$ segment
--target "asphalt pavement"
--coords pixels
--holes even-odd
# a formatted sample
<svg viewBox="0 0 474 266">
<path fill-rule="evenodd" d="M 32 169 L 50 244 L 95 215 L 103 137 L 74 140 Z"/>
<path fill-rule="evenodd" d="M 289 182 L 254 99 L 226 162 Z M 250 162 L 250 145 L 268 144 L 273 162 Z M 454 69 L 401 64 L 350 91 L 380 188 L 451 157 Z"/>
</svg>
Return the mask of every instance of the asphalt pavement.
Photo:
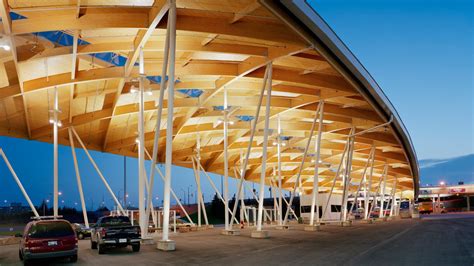
<svg viewBox="0 0 474 266">
<path fill-rule="evenodd" d="M 241 236 L 222 236 L 218 228 L 210 230 L 177 234 L 169 236 L 176 241 L 177 250 L 173 252 L 163 252 L 156 250 L 154 245 L 142 245 L 142 250 L 138 253 L 133 253 L 130 248 L 111 250 L 100 256 L 96 250 L 91 250 L 88 240 L 81 240 L 78 264 L 85 265 L 148 265 L 165 264 L 172 265 L 195 264 L 218 265 L 309 265 L 416 265 L 474 265 L 474 214 L 460 216 L 447 214 L 439 217 L 431 216 L 416 220 L 406 219 L 368 224 L 356 223 L 351 227 L 342 227 L 335 225 L 325 225 L 320 232 L 304 232 L 302 226 L 297 226 L 287 231 L 282 231 L 269 227 L 270 239 L 250 239 L 251 228 L 242 230 Z M 0 265 L 21 265 L 18 256 L 18 248 L 15 244 L 8 246 L 0 246 Z M 41 263 L 68 264 L 66 260 L 41 261 Z"/>
</svg>

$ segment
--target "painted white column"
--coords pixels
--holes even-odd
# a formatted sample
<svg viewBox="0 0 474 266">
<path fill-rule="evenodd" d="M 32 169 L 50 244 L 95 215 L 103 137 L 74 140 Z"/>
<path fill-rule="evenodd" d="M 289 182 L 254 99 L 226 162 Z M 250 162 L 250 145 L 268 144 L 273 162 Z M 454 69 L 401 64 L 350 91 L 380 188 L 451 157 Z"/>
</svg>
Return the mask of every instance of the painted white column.
<svg viewBox="0 0 474 266">
<path fill-rule="evenodd" d="M 202 203 L 201 199 L 202 199 L 201 185 L 200 178 L 200 171 L 199 167 L 195 167 L 196 174 L 196 178 L 197 194 L 199 195 L 196 195 L 197 199 L 198 215 L 198 226 L 200 227 L 202 222 L 201 220 L 202 212 L 201 207 Z M 197 160 L 201 160 L 200 159 L 200 136 L 198 133 L 197 140 Z M 200 163 L 199 161 L 197 162 Z"/>
<path fill-rule="evenodd" d="M 147 192 L 147 202 L 151 204 L 149 204 L 146 210 L 146 215 L 147 219 L 146 222 L 148 228 L 148 221 L 150 214 L 150 212 L 155 213 L 152 206 L 152 201 L 154 181 L 155 169 L 158 171 L 158 168 L 156 167 L 158 154 L 160 133 L 162 117 L 164 96 L 166 88 L 167 81 L 166 80 L 167 73 L 169 52 L 169 48 L 170 30 L 167 28 L 164 47 L 164 55 L 163 59 L 162 72 L 160 84 L 160 90 L 157 109 L 157 119 L 155 127 L 154 143 L 153 144 L 152 156 L 150 156 L 145 147 L 145 152 L 147 155 L 152 160 L 151 164 L 150 175 L 150 183 Z M 181 205 L 178 199 L 177 201 L 186 215 L 189 216 L 185 210 Z M 192 224 L 193 224 L 192 220 L 188 218 Z M 170 193 L 174 194 L 173 189 Z M 177 198 L 176 196 L 173 197 Z"/>
<path fill-rule="evenodd" d="M 386 181 L 388 173 L 388 165 L 386 165 L 385 168 L 383 179 L 383 184 L 381 196 L 380 200 L 381 204 L 380 209 L 379 218 L 384 218 L 385 216 L 384 209 L 385 211 L 384 205 L 386 189 Z"/>
<path fill-rule="evenodd" d="M 341 221 L 345 222 L 346 220 L 347 222 L 347 212 L 348 214 L 347 205 L 348 199 L 350 186 L 351 178 L 352 166 L 352 162 L 354 146 L 355 138 L 350 136 L 349 141 L 349 147 L 346 165 L 345 173 L 343 177 L 343 183 L 344 185 L 343 190 L 343 194 L 341 208 Z"/>
<path fill-rule="evenodd" d="M 263 142 L 262 158 L 261 167 L 260 185 L 259 192 L 259 202 L 257 226 L 257 231 L 261 231 L 262 229 L 263 206 L 264 200 L 266 169 L 267 152 L 268 142 L 269 127 L 270 127 L 269 123 L 271 103 L 272 85 L 272 65 L 271 61 L 268 65 L 269 70 L 267 84 L 266 108 L 265 115 L 264 135 Z"/>
<path fill-rule="evenodd" d="M 307 155 L 311 141 L 311 139 L 313 135 L 316 123 L 318 117 L 315 114 L 315 118 L 313 120 L 312 124 L 308 138 L 303 154 L 302 159 L 293 189 L 288 205 L 287 211 L 286 211 L 283 223 L 285 225 L 287 224 L 289 212 L 293 202 L 294 196 L 296 194 L 296 190 L 299 183 L 302 171 L 303 171 Z M 322 106 L 323 105 L 319 104 L 316 112 L 317 115 Z"/>
<path fill-rule="evenodd" d="M 162 241 L 169 241 L 169 229 L 170 207 L 170 190 L 171 186 L 172 154 L 173 125 L 174 108 L 175 63 L 176 41 L 176 2 L 171 1 L 170 9 L 168 14 L 169 18 L 170 38 L 170 45 L 169 58 L 170 62 L 169 69 L 168 103 L 167 125 L 166 132 L 166 148 L 165 169 L 164 194 L 163 199 L 164 203 L 163 210 L 163 226 Z"/>
<path fill-rule="evenodd" d="M 53 122 L 53 150 L 54 148 L 53 155 L 53 179 L 54 177 L 53 184 L 53 214 L 55 218 L 58 217 L 58 197 L 59 193 L 58 188 L 58 115 L 59 107 L 58 94 L 58 90 L 56 86 L 54 88 L 54 99 Z"/>
<path fill-rule="evenodd" d="M 334 177 L 332 185 L 327 199 L 326 202 L 325 206 L 323 210 L 322 219 L 325 219 L 326 214 L 334 189 L 336 182 L 340 175 L 340 173 L 345 163 L 345 157 L 348 152 L 349 148 L 349 138 L 346 143 L 345 147 L 341 156 L 341 160 L 338 166 L 338 168 Z M 352 134 L 352 129 L 351 132 Z"/>
<path fill-rule="evenodd" d="M 229 230 L 230 229 L 229 224 L 229 214 L 227 210 L 229 207 L 228 183 L 228 113 L 227 92 L 227 88 L 224 87 L 224 108 L 223 112 L 224 116 L 223 128 L 223 132 L 224 138 L 223 136 L 224 154 L 224 189 L 223 193 L 224 201 L 225 223 L 225 230 Z M 233 203 L 237 205 L 237 202 Z"/>
<path fill-rule="evenodd" d="M 318 225 L 319 223 L 319 167 L 321 160 L 320 152 L 321 148 L 321 142 L 323 126 L 324 102 L 323 100 L 321 103 L 321 107 L 319 112 L 318 134 L 315 143 L 315 154 L 316 154 L 313 179 L 313 186 L 312 199 L 311 208 L 310 221 L 310 225 L 314 225 L 314 220 Z M 316 214 L 316 219 L 315 218 L 315 212 Z"/>
<path fill-rule="evenodd" d="M 358 202 L 358 196 L 360 192 L 361 188 L 363 184 L 366 184 L 366 176 L 367 170 L 373 158 L 372 158 L 374 154 L 373 153 L 374 150 L 372 148 L 367 161 L 362 174 L 362 178 L 357 188 L 355 195 L 354 201 L 353 201 L 349 210 L 349 213 L 351 213 L 353 209 L 357 202 L 359 205 L 362 203 Z"/>
<path fill-rule="evenodd" d="M 68 130 L 71 149 L 76 174 L 76 178 L 79 192 L 84 221 L 86 228 L 89 228 L 89 223 L 88 219 L 86 206 L 84 197 L 83 190 L 80 173 L 79 169 L 76 155 L 74 142 L 72 132 L 70 127 Z"/>
<path fill-rule="evenodd" d="M 395 212 L 394 214 L 395 208 L 396 200 L 395 196 L 397 183 L 397 179 L 395 176 L 395 180 L 394 180 L 391 192 L 391 200 L 390 213 L 390 217 L 391 217 L 395 216 Z"/>
<path fill-rule="evenodd" d="M 367 180 L 366 178 L 365 187 L 365 195 L 364 204 L 364 218 L 366 221 L 369 217 L 369 209 L 370 193 L 372 185 L 372 181 L 374 165 L 375 157 L 375 146 L 373 145 L 371 150 L 371 154 L 372 152 L 374 154 L 371 162 L 369 175 L 368 182 L 368 186 L 367 184 Z"/>
<path fill-rule="evenodd" d="M 280 115 L 278 115 L 277 126 L 278 126 L 277 131 L 278 132 L 277 137 L 277 147 L 278 177 L 278 184 L 279 196 L 278 203 L 279 201 L 278 208 L 278 224 L 281 226 L 283 224 L 282 201 L 283 194 L 282 187 L 282 177 L 281 173 L 282 169 L 281 154 L 282 151 L 281 146 L 282 145 L 281 136 L 282 131 L 281 128 L 281 122 Z"/>
<path fill-rule="evenodd" d="M 267 64 L 266 70 L 264 76 L 262 90 L 261 90 L 259 98 L 255 117 L 254 122 L 252 125 L 251 133 L 249 141 L 249 144 L 247 148 L 246 155 L 242 169 L 240 178 L 238 186 L 237 197 L 239 197 L 245 180 L 245 176 L 247 168 L 248 161 L 252 147 L 253 140 L 255 135 L 256 129 L 258 123 L 259 115 L 264 94 L 268 78 L 268 76 L 269 68 Z M 233 221 L 235 218 L 238 204 L 234 204 L 234 206 L 232 212 L 232 217 L 231 221 Z M 232 228 L 232 224 L 231 222 L 230 229 Z"/>
<path fill-rule="evenodd" d="M 144 88 L 145 77 L 144 66 L 144 59 L 143 50 L 140 46 L 139 57 L 139 90 L 138 95 L 139 99 L 138 126 L 138 191 L 139 223 L 141 230 L 141 234 L 144 238 L 148 233 L 146 225 L 147 218 L 145 215 L 145 176 L 145 157 L 144 148 L 145 136 L 144 127 L 144 97 L 145 93 Z"/>
</svg>

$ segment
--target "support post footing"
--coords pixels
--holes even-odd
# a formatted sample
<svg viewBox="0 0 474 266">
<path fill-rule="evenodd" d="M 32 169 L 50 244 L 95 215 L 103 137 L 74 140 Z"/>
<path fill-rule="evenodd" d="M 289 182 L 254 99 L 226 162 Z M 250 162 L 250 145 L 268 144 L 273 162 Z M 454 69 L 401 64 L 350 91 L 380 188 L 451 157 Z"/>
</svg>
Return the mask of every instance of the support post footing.
<svg viewBox="0 0 474 266">
<path fill-rule="evenodd" d="M 314 224 L 316 225 L 308 225 L 304 227 L 304 231 L 320 231 L 321 229 L 319 224 Z"/>
<path fill-rule="evenodd" d="M 288 225 L 279 225 L 275 226 L 275 229 L 280 230 L 289 230 L 290 228 L 290 226 Z"/>
<path fill-rule="evenodd" d="M 348 227 L 352 226 L 352 221 L 348 220 L 350 221 L 344 221 L 340 223 L 342 227 Z"/>
<path fill-rule="evenodd" d="M 156 243 L 154 239 L 150 237 L 146 237 L 141 239 L 141 244 L 144 245 L 152 245 Z"/>
<path fill-rule="evenodd" d="M 164 240 L 166 241 L 160 240 L 157 244 L 157 248 L 158 250 L 167 251 L 174 251 L 176 248 L 175 241 L 171 240 Z"/>
<path fill-rule="evenodd" d="M 369 224 L 373 224 L 374 223 L 374 219 L 370 218 L 366 220 L 365 221 L 364 219 L 365 223 Z"/>
<path fill-rule="evenodd" d="M 269 238 L 269 231 L 263 230 L 259 231 L 253 231 L 251 232 L 251 236 L 252 238 L 263 239 Z"/>
<path fill-rule="evenodd" d="M 222 230 L 221 233 L 222 235 L 233 236 L 239 236 L 240 234 L 240 230 L 236 230 L 230 229 L 232 230 Z"/>
</svg>

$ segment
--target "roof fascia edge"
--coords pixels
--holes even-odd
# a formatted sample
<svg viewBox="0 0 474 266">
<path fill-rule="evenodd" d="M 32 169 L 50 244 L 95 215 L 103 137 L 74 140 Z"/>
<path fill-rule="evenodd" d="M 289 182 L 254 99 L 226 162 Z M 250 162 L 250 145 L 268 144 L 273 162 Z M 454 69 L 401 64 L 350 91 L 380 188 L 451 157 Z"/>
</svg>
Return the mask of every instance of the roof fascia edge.
<svg viewBox="0 0 474 266">
<path fill-rule="evenodd" d="M 412 141 L 409 134 L 397 112 L 382 90 L 369 73 L 346 46 L 332 30 L 324 20 L 303 0 L 282 0 L 278 1 L 266 0 L 259 0 L 259 2 L 286 23 L 306 40 L 314 46 L 317 51 L 327 59 L 330 64 L 334 67 L 375 107 L 377 113 L 382 117 L 388 121 L 393 114 L 394 120 L 390 125 L 396 134 L 396 136 L 405 148 L 411 167 L 414 180 L 414 197 L 417 198 L 419 190 L 419 169 L 417 157 Z"/>
</svg>

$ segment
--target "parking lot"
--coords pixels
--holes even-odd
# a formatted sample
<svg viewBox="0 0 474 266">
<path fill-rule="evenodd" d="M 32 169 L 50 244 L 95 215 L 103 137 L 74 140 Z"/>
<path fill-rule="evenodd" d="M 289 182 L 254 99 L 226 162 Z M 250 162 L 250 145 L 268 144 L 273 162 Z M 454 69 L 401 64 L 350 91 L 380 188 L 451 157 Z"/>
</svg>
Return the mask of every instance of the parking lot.
<svg viewBox="0 0 474 266">
<path fill-rule="evenodd" d="M 281 231 L 270 228 L 271 239 L 250 239 L 250 229 L 243 230 L 241 236 L 224 236 L 219 234 L 219 229 L 171 235 L 176 242 L 177 250 L 173 252 L 163 252 L 156 250 L 154 245 L 143 245 L 140 253 L 132 253 L 131 248 L 111 250 L 100 256 L 96 250 L 91 250 L 89 240 L 80 240 L 78 265 L 128 265 L 177 264 L 243 265 L 254 264 L 305 264 L 312 263 L 332 265 L 336 264 L 393 265 L 474 265 L 474 215 L 452 216 L 446 215 L 436 220 L 434 216 L 429 219 L 413 220 L 399 220 L 369 224 L 356 223 L 351 227 L 341 227 L 334 225 L 323 226 L 321 232 L 305 232 L 299 225 L 288 231 Z M 20 265 L 17 245 L 0 246 L 0 265 Z M 66 260 L 55 260 L 56 264 L 67 264 Z"/>
</svg>

